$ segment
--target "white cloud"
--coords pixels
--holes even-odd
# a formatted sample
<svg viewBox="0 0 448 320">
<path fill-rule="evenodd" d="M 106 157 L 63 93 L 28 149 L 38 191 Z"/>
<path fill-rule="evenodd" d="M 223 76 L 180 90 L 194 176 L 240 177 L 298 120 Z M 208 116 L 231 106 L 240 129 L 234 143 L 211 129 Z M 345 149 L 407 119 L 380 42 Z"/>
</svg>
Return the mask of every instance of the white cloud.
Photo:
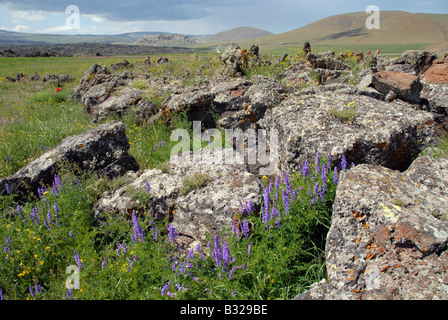
<svg viewBox="0 0 448 320">
<path fill-rule="evenodd" d="M 88 14 L 84 15 L 88 17 L 94 22 L 101 23 L 105 21 L 106 21 L 106 19 L 96 15 L 86 15 Z"/>
<path fill-rule="evenodd" d="M 40 33 L 59 33 L 68 31 L 73 30 L 73 28 L 69 26 L 54 26 L 56 27 L 45 28 L 47 29 L 38 30 L 35 32 Z"/>
<path fill-rule="evenodd" d="M 1 30 L 11 31 L 18 32 L 30 31 L 31 29 L 31 27 L 24 25 L 16 25 L 14 28 L 0 27 Z"/>
<path fill-rule="evenodd" d="M 42 13 L 42 11 L 37 12 L 35 11 L 12 11 L 11 15 L 13 23 L 19 23 L 25 20 L 28 21 L 38 21 L 46 19 L 46 17 L 40 13 Z"/>
</svg>

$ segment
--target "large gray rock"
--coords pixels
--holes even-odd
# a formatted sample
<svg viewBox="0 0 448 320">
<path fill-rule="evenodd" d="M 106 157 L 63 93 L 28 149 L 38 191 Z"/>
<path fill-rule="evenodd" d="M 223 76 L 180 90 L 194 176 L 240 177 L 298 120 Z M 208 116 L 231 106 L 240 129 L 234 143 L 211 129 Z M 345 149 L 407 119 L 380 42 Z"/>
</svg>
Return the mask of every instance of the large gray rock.
<svg viewBox="0 0 448 320">
<path fill-rule="evenodd" d="M 118 87 L 125 86 L 128 84 L 128 80 L 130 76 L 127 72 L 120 75 L 112 74 L 105 66 L 101 66 L 97 64 L 93 64 L 84 74 L 80 81 L 80 83 L 74 91 L 73 97 L 78 100 L 83 104 L 84 110 L 87 114 L 97 113 L 97 107 L 109 99 Z"/>
<path fill-rule="evenodd" d="M 223 74 L 228 76 L 235 77 L 244 75 L 243 64 L 243 54 L 241 49 L 238 45 L 234 44 L 230 44 L 223 53 L 221 58 L 224 66 Z"/>
<path fill-rule="evenodd" d="M 413 110 L 406 104 L 400 101 L 388 103 L 366 96 L 357 94 L 357 89 L 349 86 L 324 86 L 304 90 L 285 99 L 280 106 L 268 110 L 262 120 L 258 122 L 262 128 L 277 130 L 279 141 L 279 156 L 282 169 L 288 172 L 298 169 L 296 164 L 304 162 L 306 158 L 312 161 L 319 149 L 321 155 L 330 154 L 334 164 L 338 164 L 343 154 L 349 163 L 359 164 L 363 163 L 378 164 L 392 169 L 405 170 L 422 150 L 432 141 L 434 120 L 431 113 Z"/>
<path fill-rule="evenodd" d="M 327 52 L 321 53 L 309 52 L 306 56 L 306 58 L 311 65 L 315 68 L 327 69 L 332 70 L 348 70 L 350 69 L 348 65 L 343 62 L 335 57 L 333 52 Z"/>
<path fill-rule="evenodd" d="M 426 156 L 422 156 L 414 161 L 407 171 L 402 173 L 377 166 L 367 165 L 360 165 L 345 172 L 341 175 L 333 208 L 332 224 L 328 233 L 325 254 L 329 283 L 324 280 L 313 285 L 310 290 L 296 297 L 296 299 L 448 299 L 448 223 L 448 159 L 436 159 Z"/>
<path fill-rule="evenodd" d="M 129 109 L 138 104 L 138 103 L 142 98 L 141 94 L 141 90 L 137 89 L 133 89 L 128 87 L 125 87 L 120 90 L 118 90 L 111 96 L 101 103 L 96 105 L 90 109 L 93 116 L 93 121 L 101 121 L 107 118 L 108 116 L 115 115 L 120 117 L 124 115 Z"/>
<path fill-rule="evenodd" d="M 181 237 L 183 244 L 187 246 L 194 242 L 205 242 L 208 234 L 214 235 L 230 229 L 234 215 L 239 212 L 240 202 L 244 203 L 250 200 L 254 203 L 255 208 L 261 206 L 261 183 L 255 176 L 247 171 L 245 165 L 235 165 L 218 162 L 203 149 L 201 155 L 203 161 L 199 163 L 184 163 L 173 157 L 169 164 L 169 168 L 163 172 L 157 169 L 145 170 L 131 183 L 120 188 L 113 192 L 106 193 L 94 206 L 94 217 L 100 219 L 107 214 L 121 214 L 137 210 L 150 210 L 160 218 L 168 218 Z M 192 190 L 187 193 L 182 193 L 185 178 L 196 173 L 203 173 L 209 176 L 209 181 L 205 186 Z M 132 191 L 146 192 L 146 181 L 150 186 L 150 203 L 145 205 L 132 195 Z M 234 152 L 229 149 L 225 152 Z"/>
<path fill-rule="evenodd" d="M 214 78 L 207 82 L 177 91 L 170 95 L 163 103 L 166 111 L 176 114 L 185 110 L 189 121 L 201 121 L 204 128 L 220 126 L 224 128 L 234 128 L 239 127 L 246 128 L 261 119 L 264 115 L 267 109 L 274 107 L 280 103 L 286 90 L 277 80 L 258 75 L 253 77 L 250 81 L 243 78 L 238 78 L 222 77 Z"/>
<path fill-rule="evenodd" d="M 372 82 L 374 88 L 383 94 L 386 95 L 391 91 L 395 92 L 398 98 L 404 101 L 415 104 L 420 104 L 420 93 L 422 89 L 422 85 L 420 81 L 419 77 L 410 74 L 394 72 L 395 71 L 381 71 L 373 75 Z"/>
<path fill-rule="evenodd" d="M 125 133 L 125 128 L 124 124 L 118 121 L 112 121 L 89 130 L 81 134 L 65 138 L 58 146 L 44 154 L 14 174 L 1 181 L 0 186 L 2 194 L 6 182 L 14 193 L 21 194 L 35 193 L 41 184 L 50 184 L 61 165 L 75 165 L 75 168 L 82 170 L 90 170 L 95 172 L 99 175 L 104 175 L 113 178 L 121 175 L 130 170 L 138 170 L 139 167 L 135 159 L 128 153 L 129 143 Z"/>
<path fill-rule="evenodd" d="M 431 52 L 414 50 L 407 50 L 399 57 L 390 60 L 390 64 L 385 67 L 386 70 L 417 75 L 424 73 L 431 65 L 433 61 L 437 58 L 436 54 Z"/>
</svg>

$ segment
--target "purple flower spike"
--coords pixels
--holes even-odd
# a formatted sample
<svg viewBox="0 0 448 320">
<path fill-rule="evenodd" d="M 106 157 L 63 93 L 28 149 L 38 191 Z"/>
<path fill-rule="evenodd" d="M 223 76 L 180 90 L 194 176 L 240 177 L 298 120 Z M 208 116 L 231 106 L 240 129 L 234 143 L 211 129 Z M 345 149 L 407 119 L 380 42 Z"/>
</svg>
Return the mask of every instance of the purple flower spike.
<svg viewBox="0 0 448 320">
<path fill-rule="evenodd" d="M 168 224 L 168 233 L 169 241 L 173 243 L 174 243 L 175 240 L 178 235 L 178 234 L 174 227 L 170 224 L 169 226 Z"/>
</svg>

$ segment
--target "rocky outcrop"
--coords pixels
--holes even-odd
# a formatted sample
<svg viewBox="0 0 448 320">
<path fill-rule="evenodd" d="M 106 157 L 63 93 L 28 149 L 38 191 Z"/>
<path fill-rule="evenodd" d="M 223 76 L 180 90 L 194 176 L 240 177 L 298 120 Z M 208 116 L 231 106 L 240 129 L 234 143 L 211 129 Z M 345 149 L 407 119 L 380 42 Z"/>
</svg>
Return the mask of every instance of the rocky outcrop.
<svg viewBox="0 0 448 320">
<path fill-rule="evenodd" d="M 126 86 L 133 75 L 127 72 L 125 72 L 119 75 L 113 74 L 104 66 L 93 64 L 89 70 L 85 72 L 77 88 L 75 88 L 73 98 L 80 100 L 86 113 L 92 115 L 94 121 L 102 120 L 108 116 L 115 113 L 119 115 L 123 113 L 129 107 L 138 103 L 141 98 L 140 90 L 134 89 L 124 88 L 123 91 L 118 90 L 119 87 Z"/>
<path fill-rule="evenodd" d="M 306 56 L 307 61 L 315 68 L 318 68 L 332 70 L 347 70 L 350 68 L 345 63 L 335 57 L 334 52 L 327 52 L 321 53 L 309 52 Z"/>
<path fill-rule="evenodd" d="M 373 75 L 372 82 L 374 88 L 383 94 L 386 95 L 393 91 L 399 99 L 411 103 L 416 104 L 420 104 L 420 93 L 422 89 L 422 85 L 418 77 L 413 75 L 391 71 L 381 71 Z"/>
<path fill-rule="evenodd" d="M 305 293 L 298 295 L 296 299 L 448 299 L 448 275 L 447 271 L 448 259 L 448 217 L 446 209 L 448 205 L 448 159 L 434 159 L 425 155 L 415 160 L 405 173 L 371 165 L 361 165 L 344 172 L 339 183 L 333 209 L 332 224 L 328 234 L 325 252 L 329 283 L 325 280 L 315 284 Z"/>
<path fill-rule="evenodd" d="M 420 95 L 421 101 L 421 105 L 427 110 L 434 114 L 436 122 L 439 123 L 442 128 L 448 131 L 448 58 L 436 59 L 433 63 L 422 76 L 422 80 L 423 88 Z"/>
<path fill-rule="evenodd" d="M 347 159 L 348 163 L 367 163 L 381 165 L 388 168 L 404 171 L 421 151 L 432 141 L 434 120 L 431 113 L 413 110 L 406 104 L 398 100 L 391 103 L 386 103 L 370 97 L 356 94 L 356 89 L 348 86 L 323 86 L 302 91 L 284 100 L 278 107 L 269 109 L 263 120 L 259 121 L 261 127 L 267 129 L 277 129 L 279 141 L 279 156 L 282 169 L 290 173 L 297 168 L 297 163 L 303 163 L 306 158 L 313 160 L 318 149 L 322 155 L 329 153 L 335 164 L 339 162 L 343 154 Z"/>
<path fill-rule="evenodd" d="M 221 58 L 224 66 L 223 74 L 233 77 L 240 76 L 244 75 L 243 64 L 243 54 L 241 48 L 235 44 L 230 44 L 226 49 Z"/>
<path fill-rule="evenodd" d="M 261 206 L 261 183 L 255 176 L 247 171 L 245 165 L 227 165 L 217 160 L 203 149 L 200 154 L 202 161 L 198 163 L 185 163 L 173 157 L 170 161 L 169 168 L 163 172 L 157 169 L 146 170 L 136 177 L 133 182 L 113 192 L 106 193 L 94 206 L 94 217 L 100 219 L 107 214 L 121 214 L 144 208 L 151 211 L 161 219 L 167 217 L 181 237 L 181 241 L 186 247 L 194 242 L 201 242 L 205 243 L 207 234 L 217 234 L 228 229 L 235 214 L 239 213 L 240 202 L 253 201 L 254 209 Z M 185 189 L 186 184 L 185 180 L 198 173 L 207 176 L 207 184 L 190 190 Z M 149 186 L 150 201 L 145 204 L 133 196 L 134 191 L 147 192 Z M 230 148 L 227 152 L 234 152 Z"/>
<path fill-rule="evenodd" d="M 135 159 L 128 153 L 129 143 L 125 133 L 125 128 L 124 124 L 118 121 L 111 121 L 78 135 L 68 137 L 61 142 L 61 144 L 47 152 L 14 174 L 1 181 L 0 186 L 2 194 L 6 182 L 9 186 L 14 194 L 24 194 L 35 193 L 40 185 L 50 184 L 61 165 L 74 165 L 74 168 L 80 170 L 89 170 L 101 175 L 112 178 L 122 175 L 129 170 L 138 170 L 139 168 Z"/>
<path fill-rule="evenodd" d="M 436 54 L 430 52 L 424 51 L 413 50 L 409 50 L 404 52 L 401 56 L 394 59 L 390 60 L 387 66 L 385 66 L 385 70 L 414 75 L 418 75 L 422 74 L 430 67 L 433 62 L 437 57 Z"/>
<path fill-rule="evenodd" d="M 201 121 L 205 128 L 220 126 L 223 128 L 246 128 L 258 121 L 263 117 L 267 109 L 274 107 L 280 103 L 286 90 L 278 81 L 264 76 L 253 76 L 251 80 L 240 78 L 218 77 L 207 82 L 178 91 L 170 95 L 163 103 L 166 112 L 171 113 L 178 113 L 185 110 L 190 121 Z"/>
</svg>

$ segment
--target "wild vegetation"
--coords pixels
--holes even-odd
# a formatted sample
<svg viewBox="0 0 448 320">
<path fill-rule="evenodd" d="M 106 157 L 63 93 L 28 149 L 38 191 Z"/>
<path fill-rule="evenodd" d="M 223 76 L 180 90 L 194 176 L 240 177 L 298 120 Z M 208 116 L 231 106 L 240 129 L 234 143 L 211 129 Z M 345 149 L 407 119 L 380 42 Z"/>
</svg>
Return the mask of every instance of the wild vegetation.
<svg viewBox="0 0 448 320">
<path fill-rule="evenodd" d="M 112 190 L 126 183 L 126 176 L 112 180 L 105 178 L 99 179 L 89 172 L 78 174 L 66 168 L 57 173 L 52 185 L 45 186 L 25 202 L 17 202 L 13 194 L 0 194 L 0 260 L 0 299 L 289 299 L 304 291 L 313 283 L 326 277 L 324 250 L 326 233 L 329 227 L 339 173 L 348 166 L 344 161 L 332 168 L 327 155 L 320 155 L 311 163 L 300 163 L 293 175 L 283 174 L 277 177 L 260 177 L 264 186 L 264 200 L 261 208 L 254 208 L 251 203 L 242 203 L 227 231 L 190 250 L 182 250 L 176 242 L 177 232 L 166 220 L 157 219 L 151 211 L 109 216 L 102 220 L 93 220 L 92 207 L 105 191 Z M 0 177 L 9 176 L 69 136 L 83 132 L 95 125 L 84 113 L 82 105 L 70 97 L 85 69 L 95 62 L 110 64 L 123 60 L 116 58 L 100 58 L 96 60 L 81 58 L 1 58 L 0 64 L 2 72 L 0 80 Z M 169 141 L 173 128 L 191 129 L 191 124 L 182 116 L 169 127 L 164 121 L 140 125 L 131 111 L 123 120 L 132 154 L 142 168 L 165 168 L 174 142 Z M 171 55 L 169 63 L 147 66 L 141 63 L 143 57 L 128 57 L 136 70 L 179 80 L 179 86 L 191 86 L 214 74 L 220 66 L 219 55 Z M 19 72 L 28 74 L 53 72 L 73 74 L 76 82 L 60 84 L 26 81 L 13 83 L 4 81 L 5 77 Z M 284 81 L 280 72 L 302 56 L 295 54 L 281 64 L 254 66 L 245 71 L 248 78 L 255 74 L 262 74 Z M 160 105 L 164 98 L 140 80 L 131 85 L 145 91 L 144 98 Z M 184 184 L 186 193 L 207 183 L 207 175 L 186 177 Z M 355 106 L 349 105 L 328 115 L 350 122 L 356 114 Z M 137 192 L 133 195 L 145 202 L 151 202 L 151 187 L 148 183 L 146 193 Z M 443 152 L 448 152 L 445 135 L 438 144 Z M 73 265 L 77 267 L 67 273 L 67 268 Z"/>
</svg>

